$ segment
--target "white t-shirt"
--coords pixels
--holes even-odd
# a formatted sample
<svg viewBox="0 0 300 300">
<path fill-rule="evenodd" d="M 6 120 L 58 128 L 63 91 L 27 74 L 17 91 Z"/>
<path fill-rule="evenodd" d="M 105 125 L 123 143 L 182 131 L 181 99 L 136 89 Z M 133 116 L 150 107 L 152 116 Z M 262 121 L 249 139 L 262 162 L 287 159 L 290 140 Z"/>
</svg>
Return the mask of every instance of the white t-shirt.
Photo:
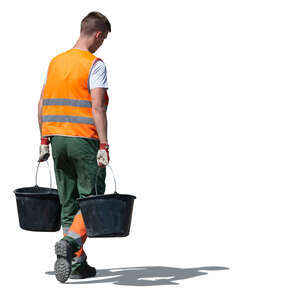
<svg viewBox="0 0 300 300">
<path fill-rule="evenodd" d="M 103 88 L 107 88 L 108 90 L 107 78 L 107 74 L 106 67 L 103 61 L 97 60 L 92 67 L 89 78 L 89 82 L 90 90 L 94 88 L 99 88 L 97 87 Z M 44 83 L 45 85 L 46 83 L 47 77 L 47 73 L 46 72 L 46 77 Z"/>
</svg>

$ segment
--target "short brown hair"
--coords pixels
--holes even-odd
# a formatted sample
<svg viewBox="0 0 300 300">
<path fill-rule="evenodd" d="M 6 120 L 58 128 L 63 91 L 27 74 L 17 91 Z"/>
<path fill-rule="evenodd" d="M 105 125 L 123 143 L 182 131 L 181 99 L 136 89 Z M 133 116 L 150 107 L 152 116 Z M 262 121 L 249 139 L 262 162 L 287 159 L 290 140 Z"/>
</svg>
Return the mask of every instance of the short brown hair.
<svg viewBox="0 0 300 300">
<path fill-rule="evenodd" d="M 106 31 L 111 32 L 111 25 L 107 18 L 102 14 L 101 13 L 96 11 L 93 11 L 86 15 L 81 22 L 81 26 L 80 31 L 83 35 L 90 35 L 96 31 Z"/>
</svg>

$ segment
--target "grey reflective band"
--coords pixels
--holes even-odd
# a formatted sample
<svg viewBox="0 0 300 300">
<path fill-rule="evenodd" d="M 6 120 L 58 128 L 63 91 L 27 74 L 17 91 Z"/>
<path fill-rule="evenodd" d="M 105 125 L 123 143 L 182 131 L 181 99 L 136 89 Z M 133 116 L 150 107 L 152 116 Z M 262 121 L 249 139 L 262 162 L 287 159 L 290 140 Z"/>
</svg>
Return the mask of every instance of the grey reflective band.
<svg viewBox="0 0 300 300">
<path fill-rule="evenodd" d="M 70 227 L 63 227 L 63 234 L 67 234 L 68 232 Z"/>
<path fill-rule="evenodd" d="M 81 211 L 80 208 L 76 214 L 77 215 L 81 214 Z"/>
<path fill-rule="evenodd" d="M 85 117 L 81 117 L 65 115 L 46 115 L 42 116 L 42 121 L 45 122 L 64 122 L 75 123 L 86 124 L 90 124 L 94 125 L 94 121 L 93 118 Z"/>
<path fill-rule="evenodd" d="M 87 107 L 91 108 L 92 106 L 92 102 L 88 100 L 81 100 L 62 98 L 52 98 L 50 99 L 43 99 L 43 106 L 59 105 L 66 106 L 83 107 Z"/>
<path fill-rule="evenodd" d="M 66 235 L 74 239 L 77 244 L 81 247 L 83 244 L 82 240 L 80 235 L 74 232 L 69 230 L 68 234 Z"/>
</svg>

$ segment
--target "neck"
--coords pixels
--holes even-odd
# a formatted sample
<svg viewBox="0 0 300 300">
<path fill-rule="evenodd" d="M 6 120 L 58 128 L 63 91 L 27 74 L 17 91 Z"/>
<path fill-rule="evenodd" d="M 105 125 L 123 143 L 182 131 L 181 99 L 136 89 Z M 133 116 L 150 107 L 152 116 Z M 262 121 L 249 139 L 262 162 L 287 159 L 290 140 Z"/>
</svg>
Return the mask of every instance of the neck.
<svg viewBox="0 0 300 300">
<path fill-rule="evenodd" d="M 73 48 L 77 48 L 83 50 L 89 51 L 90 46 L 88 41 L 87 40 L 83 38 L 79 38 L 73 47 Z"/>
</svg>

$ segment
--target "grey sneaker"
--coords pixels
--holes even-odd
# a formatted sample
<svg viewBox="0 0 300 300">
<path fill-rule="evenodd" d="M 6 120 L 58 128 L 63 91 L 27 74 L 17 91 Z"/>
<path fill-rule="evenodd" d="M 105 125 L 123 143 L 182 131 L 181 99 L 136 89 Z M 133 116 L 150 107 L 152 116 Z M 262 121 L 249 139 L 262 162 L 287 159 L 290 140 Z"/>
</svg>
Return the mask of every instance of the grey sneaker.
<svg viewBox="0 0 300 300">
<path fill-rule="evenodd" d="M 90 277 L 94 277 L 96 274 L 96 269 L 93 267 L 89 266 L 87 262 L 85 260 L 84 262 L 80 264 L 78 268 L 75 269 L 77 270 L 72 271 L 71 275 L 68 277 L 71 279 L 82 279 Z"/>
<path fill-rule="evenodd" d="M 74 256 L 74 251 L 71 243 L 66 240 L 62 239 L 56 243 L 55 246 L 55 253 L 57 257 L 57 259 L 54 266 L 55 274 L 57 280 L 63 283 L 66 282 L 70 275 L 71 271 L 71 263 L 72 259 Z"/>
</svg>

